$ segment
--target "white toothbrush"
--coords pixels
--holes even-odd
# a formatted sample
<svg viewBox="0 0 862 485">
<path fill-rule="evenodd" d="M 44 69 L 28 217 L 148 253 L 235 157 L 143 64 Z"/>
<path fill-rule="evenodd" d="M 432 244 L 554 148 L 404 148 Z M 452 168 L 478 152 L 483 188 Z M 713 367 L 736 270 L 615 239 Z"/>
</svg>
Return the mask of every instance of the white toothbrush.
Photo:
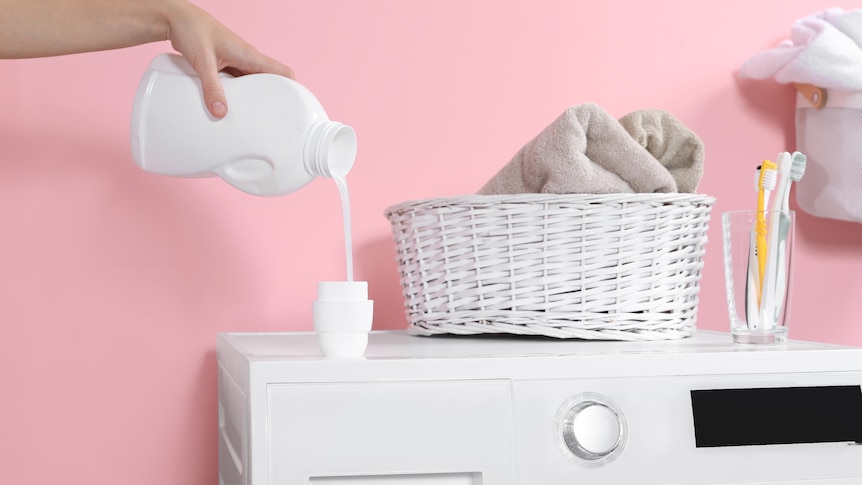
<svg viewBox="0 0 862 485">
<path fill-rule="evenodd" d="M 792 154 L 786 153 L 781 154 L 779 158 L 779 183 L 775 194 L 770 222 L 767 267 L 762 291 L 761 310 L 761 321 L 766 325 L 777 325 L 784 304 L 787 275 L 785 273 L 786 243 L 790 231 L 789 202 L 790 185 L 793 181 L 798 182 L 804 174 L 807 158 L 799 151 Z"/>
<path fill-rule="evenodd" d="M 792 182 L 799 182 L 804 175 L 807 159 L 805 155 L 797 151 L 792 154 L 784 153 L 789 160 L 786 164 L 787 169 L 779 174 L 780 179 L 773 203 L 773 210 L 784 211 L 789 211 L 789 199 L 790 187 Z"/>
<path fill-rule="evenodd" d="M 776 321 L 780 310 L 784 303 L 787 280 L 787 276 L 785 273 L 785 250 L 787 238 L 790 231 L 791 220 L 787 212 L 783 212 L 780 220 L 778 244 L 776 253 L 778 258 L 776 267 L 777 271 L 775 288 L 774 292 L 775 304 L 775 317 Z M 804 175 L 808 158 L 803 154 L 799 152 L 794 152 L 792 156 L 792 161 L 790 166 L 789 175 L 791 182 L 799 182 Z M 789 211 L 789 203 L 790 181 L 781 199 L 779 199 L 781 211 Z"/>
</svg>

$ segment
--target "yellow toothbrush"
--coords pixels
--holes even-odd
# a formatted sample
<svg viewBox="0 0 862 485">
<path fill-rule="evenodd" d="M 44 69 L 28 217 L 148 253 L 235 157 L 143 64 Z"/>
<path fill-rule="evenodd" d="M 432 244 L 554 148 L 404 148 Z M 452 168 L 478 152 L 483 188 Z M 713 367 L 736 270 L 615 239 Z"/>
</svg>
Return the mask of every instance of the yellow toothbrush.
<svg viewBox="0 0 862 485">
<path fill-rule="evenodd" d="M 758 183 L 758 196 L 756 220 L 755 224 L 756 242 L 756 248 L 758 263 L 758 269 L 759 283 L 758 287 L 762 289 L 766 263 L 767 259 L 767 223 L 765 215 L 766 205 L 768 201 L 770 191 L 774 190 L 777 180 L 776 164 L 766 159 L 761 166 Z M 758 294 L 758 305 L 760 305 L 761 298 L 761 294 Z"/>
</svg>

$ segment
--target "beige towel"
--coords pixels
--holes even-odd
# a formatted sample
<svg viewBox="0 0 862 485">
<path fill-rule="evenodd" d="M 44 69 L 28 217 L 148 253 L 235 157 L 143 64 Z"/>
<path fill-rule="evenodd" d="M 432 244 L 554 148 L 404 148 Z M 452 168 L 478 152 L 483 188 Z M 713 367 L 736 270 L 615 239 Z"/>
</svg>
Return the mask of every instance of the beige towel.
<svg viewBox="0 0 862 485">
<path fill-rule="evenodd" d="M 526 145 L 490 180 L 480 189 L 479 194 L 550 193 L 631 193 L 676 192 L 678 188 L 673 176 L 649 150 L 662 154 L 688 177 L 696 172 L 683 170 L 683 163 L 671 156 L 684 151 L 669 149 L 669 138 L 657 136 L 656 131 L 667 118 L 646 111 L 627 120 L 629 128 L 640 136 L 640 141 L 628 133 L 623 125 L 595 104 L 586 104 L 568 108 L 562 115 Z"/>
<path fill-rule="evenodd" d="M 666 111 L 656 109 L 634 111 L 619 120 L 620 123 L 634 140 L 642 146 L 651 154 L 668 170 L 675 180 L 679 192 L 694 193 L 703 175 L 704 167 L 704 147 L 699 137 Z"/>
</svg>

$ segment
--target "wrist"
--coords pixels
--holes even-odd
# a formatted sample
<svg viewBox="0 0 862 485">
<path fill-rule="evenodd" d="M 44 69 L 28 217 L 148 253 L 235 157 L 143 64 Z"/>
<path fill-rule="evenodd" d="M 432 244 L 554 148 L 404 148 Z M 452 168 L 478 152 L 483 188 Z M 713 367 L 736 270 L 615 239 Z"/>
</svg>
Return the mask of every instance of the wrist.
<svg viewBox="0 0 862 485">
<path fill-rule="evenodd" d="M 189 10 L 196 8 L 185 0 L 156 0 L 157 5 L 157 11 L 159 16 L 158 29 L 160 40 L 172 41 L 174 33 L 177 31 L 177 25 L 181 24 L 183 19 L 189 15 Z"/>
</svg>

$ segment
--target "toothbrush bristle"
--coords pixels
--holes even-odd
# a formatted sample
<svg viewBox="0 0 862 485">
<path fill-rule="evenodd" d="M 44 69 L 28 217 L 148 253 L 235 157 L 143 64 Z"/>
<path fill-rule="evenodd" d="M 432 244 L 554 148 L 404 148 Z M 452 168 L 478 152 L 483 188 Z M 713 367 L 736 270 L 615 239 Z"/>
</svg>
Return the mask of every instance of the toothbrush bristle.
<svg viewBox="0 0 862 485">
<path fill-rule="evenodd" d="M 765 169 L 763 176 L 763 189 L 771 191 L 774 190 L 777 182 L 777 171 L 774 169 Z"/>
<path fill-rule="evenodd" d="M 807 161 L 807 157 L 803 154 L 797 152 L 793 154 L 792 164 L 790 170 L 790 177 L 792 181 L 798 182 L 804 175 Z"/>
</svg>

